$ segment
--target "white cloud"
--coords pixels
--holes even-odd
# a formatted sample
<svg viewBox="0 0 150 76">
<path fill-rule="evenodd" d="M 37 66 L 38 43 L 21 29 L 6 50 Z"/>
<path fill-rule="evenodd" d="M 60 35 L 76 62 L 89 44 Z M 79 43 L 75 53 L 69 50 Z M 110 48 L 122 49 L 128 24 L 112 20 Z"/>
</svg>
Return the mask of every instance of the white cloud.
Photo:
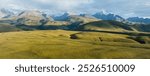
<svg viewBox="0 0 150 76">
<path fill-rule="evenodd" d="M 58 9 L 59 10 L 70 10 L 75 9 L 81 7 L 83 6 L 81 5 L 87 5 L 92 3 L 94 1 L 92 0 L 32 0 L 36 3 L 37 2 L 38 4 L 38 2 L 42 4 L 43 4 L 43 5 L 46 9 L 48 6 L 49 9 L 54 8 Z"/>
</svg>

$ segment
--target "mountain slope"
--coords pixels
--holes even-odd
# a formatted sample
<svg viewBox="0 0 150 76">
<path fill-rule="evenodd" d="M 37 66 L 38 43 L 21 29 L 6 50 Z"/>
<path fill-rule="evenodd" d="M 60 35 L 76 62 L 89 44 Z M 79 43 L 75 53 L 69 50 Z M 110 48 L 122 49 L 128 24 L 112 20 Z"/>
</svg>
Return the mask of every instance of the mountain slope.
<svg viewBox="0 0 150 76">
<path fill-rule="evenodd" d="M 150 32 L 150 24 L 135 24 L 133 25 L 132 26 L 132 27 L 139 31 L 144 32 Z"/>
<path fill-rule="evenodd" d="M 133 29 L 129 26 L 127 24 L 115 21 L 95 21 L 97 22 L 93 22 L 85 24 L 79 27 L 80 30 L 105 30 L 118 31 L 128 31 L 126 30 L 130 31 L 133 31 Z"/>
<path fill-rule="evenodd" d="M 17 17 L 17 24 L 20 25 L 22 24 L 31 26 L 35 26 L 45 24 L 49 19 L 50 21 L 50 16 L 49 18 L 46 16 L 47 15 L 39 11 L 33 10 L 31 11 L 24 11 L 20 13 Z"/>
<path fill-rule="evenodd" d="M 1 53 L 0 54 L 0 58 L 9 58 L 14 59 L 12 58 L 27 59 L 32 59 L 30 58 L 39 59 L 57 59 L 55 58 L 62 59 L 60 58 L 67 59 L 73 58 L 76 59 L 94 59 L 101 59 L 99 58 L 106 59 L 115 59 L 122 58 L 120 59 L 127 58 L 137 59 L 140 58 L 150 58 L 150 45 L 148 44 L 141 44 L 132 39 L 131 39 L 127 37 L 131 37 L 128 35 L 120 34 L 116 34 L 101 32 L 89 32 L 73 31 L 55 30 L 52 30 L 48 31 L 32 31 L 14 32 L 4 33 L 0 33 L 0 49 Z"/>
<path fill-rule="evenodd" d="M 0 32 L 11 32 L 16 31 L 20 31 L 22 30 L 18 28 L 14 25 L 12 25 L 8 23 L 0 23 Z"/>
<path fill-rule="evenodd" d="M 100 20 L 98 19 L 97 19 L 92 16 L 86 16 L 85 14 L 77 15 L 73 15 L 69 13 L 64 13 L 63 15 L 59 16 L 53 17 L 55 21 L 68 21 L 72 23 L 79 22 L 86 23 Z"/>
</svg>

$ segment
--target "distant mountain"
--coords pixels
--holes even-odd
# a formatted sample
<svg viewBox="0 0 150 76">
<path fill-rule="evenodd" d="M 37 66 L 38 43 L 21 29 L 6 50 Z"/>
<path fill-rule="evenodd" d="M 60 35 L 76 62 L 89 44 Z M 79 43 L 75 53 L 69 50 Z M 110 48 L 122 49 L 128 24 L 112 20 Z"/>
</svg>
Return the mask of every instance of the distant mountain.
<svg viewBox="0 0 150 76">
<path fill-rule="evenodd" d="M 121 22 L 125 21 L 126 20 L 122 17 L 121 16 L 109 13 L 107 14 L 102 12 L 97 12 L 99 13 L 95 13 L 93 16 L 99 19 L 106 20 L 113 20 Z"/>
<path fill-rule="evenodd" d="M 80 14 L 80 16 L 88 18 L 98 19 L 97 18 L 89 14 Z M 99 20 L 100 20 L 100 19 L 99 18 Z"/>
<path fill-rule="evenodd" d="M 143 18 L 135 17 L 131 17 L 127 19 L 128 21 L 141 24 L 150 24 L 150 18 Z"/>
<path fill-rule="evenodd" d="M 17 9 L 9 8 L 1 8 L 0 11 L 0 19 L 9 18 L 9 20 L 14 20 L 18 18 L 22 18 L 22 17 L 27 19 L 28 18 L 30 17 L 30 20 L 35 20 L 34 19 L 33 17 L 35 17 L 35 19 L 39 19 L 39 18 L 43 19 L 47 18 L 51 21 L 72 21 L 70 22 L 74 21 L 73 22 L 77 19 L 81 19 L 80 20 L 82 19 L 83 22 L 89 22 L 84 20 L 86 19 L 89 20 L 89 19 L 92 20 L 112 20 L 121 22 L 125 23 L 142 24 L 150 24 L 150 19 L 148 18 L 147 18 L 131 17 L 127 19 L 125 19 L 122 17 L 121 16 L 110 13 L 102 12 L 104 11 L 93 14 L 95 15 L 86 14 L 82 14 L 76 15 L 73 13 L 67 12 L 62 15 L 58 16 L 59 15 L 47 16 L 49 15 L 47 11 L 46 13 L 47 13 L 46 15 L 44 11 L 44 13 L 39 11 L 31 10 L 30 11 L 28 10 Z M 44 15 L 46 16 L 48 17 L 44 17 Z M 32 19 L 31 18 L 32 16 Z M 77 21 L 80 21 L 78 20 Z"/>
<path fill-rule="evenodd" d="M 79 22 L 83 24 L 96 21 L 99 21 L 99 19 L 91 17 L 82 16 L 76 15 L 73 15 L 69 16 L 68 22 L 69 21 L 73 23 Z"/>
<path fill-rule="evenodd" d="M 2 8 L 1 10 L 0 8 L 0 18 L 6 18 L 10 17 L 14 15 L 14 13 L 6 9 Z"/>
<path fill-rule="evenodd" d="M 96 18 L 91 15 L 84 14 L 76 15 L 68 13 L 64 13 L 63 15 L 59 16 L 52 17 L 55 19 L 53 20 L 60 21 L 68 21 L 72 23 L 80 22 L 83 23 L 87 23 L 92 21 L 96 21 L 100 20 Z"/>
<path fill-rule="evenodd" d="M 32 17 L 38 18 L 36 17 L 40 18 L 43 18 L 47 16 L 43 13 L 37 10 L 26 10 L 28 11 L 24 11 L 19 14 L 18 13 L 18 17 L 23 18 L 21 17 L 28 18 L 34 18 Z"/>
<path fill-rule="evenodd" d="M 34 25 L 32 26 L 36 25 L 35 26 L 44 24 L 45 23 L 50 20 L 52 20 L 52 18 L 51 17 L 47 17 L 47 15 L 42 12 L 35 10 L 31 10 L 29 11 L 25 11 L 21 12 L 17 17 L 16 15 L 17 19 L 17 24 L 32 25 L 30 26 Z"/>
<path fill-rule="evenodd" d="M 100 30 L 123 31 L 135 31 L 150 32 L 149 27 L 150 29 L 150 19 L 147 18 L 131 17 L 127 19 L 125 19 L 122 17 L 121 16 L 109 13 L 100 12 L 93 15 L 89 14 L 79 14 L 69 13 L 67 12 L 59 16 L 57 15 L 51 16 L 47 14 L 44 13 L 46 12 L 42 12 L 38 10 L 25 10 L 23 11 L 15 9 L 6 9 L 2 8 L 4 9 L 0 9 L 0 32 L 14 31 L 27 30 L 48 30 L 53 29 L 51 30 L 57 29 L 74 30 Z"/>
<path fill-rule="evenodd" d="M 79 26 L 90 22 L 100 21 L 100 19 L 98 19 L 90 15 L 84 14 L 77 15 L 69 13 L 64 13 L 63 15 L 59 16 L 53 17 L 55 21 L 62 21 L 68 22 L 70 23 L 66 23 L 70 25 L 68 26 L 67 27 L 72 30 L 76 30 Z"/>
<path fill-rule="evenodd" d="M 64 13 L 63 15 L 59 16 L 53 16 L 53 19 L 56 21 L 67 21 L 70 15 L 69 13 Z"/>
</svg>

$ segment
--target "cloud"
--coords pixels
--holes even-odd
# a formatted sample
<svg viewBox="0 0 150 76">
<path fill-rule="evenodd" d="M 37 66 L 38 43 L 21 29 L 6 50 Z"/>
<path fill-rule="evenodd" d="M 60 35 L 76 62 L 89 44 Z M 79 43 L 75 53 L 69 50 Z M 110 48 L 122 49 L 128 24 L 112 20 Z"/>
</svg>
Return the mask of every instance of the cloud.
<svg viewBox="0 0 150 76">
<path fill-rule="evenodd" d="M 65 12 L 67 11 L 79 13 L 92 13 L 101 11 L 101 10 L 113 13 L 118 14 L 124 17 L 135 16 L 146 17 L 150 17 L 149 12 L 150 14 L 150 0 L 0 0 L 0 7 L 3 8 L 8 8 L 25 9 L 34 9 L 47 10 L 51 11 L 51 13 Z"/>
</svg>

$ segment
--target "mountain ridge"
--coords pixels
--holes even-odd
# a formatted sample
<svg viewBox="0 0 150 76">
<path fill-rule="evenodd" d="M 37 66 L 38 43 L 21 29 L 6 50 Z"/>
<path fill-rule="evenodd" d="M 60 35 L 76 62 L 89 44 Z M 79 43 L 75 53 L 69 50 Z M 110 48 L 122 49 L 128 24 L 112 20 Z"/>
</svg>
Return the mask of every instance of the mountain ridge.
<svg viewBox="0 0 150 76">
<path fill-rule="evenodd" d="M 96 18 L 102 20 L 113 20 L 126 23 L 138 24 L 142 23 L 140 24 L 150 24 L 149 20 L 150 22 L 150 19 L 149 18 L 135 17 L 123 18 L 122 16 L 111 13 L 104 13 L 103 11 L 101 12 L 97 12 L 94 14 L 88 14 L 84 13 L 78 14 L 74 14 L 67 12 L 64 13 L 64 14 L 57 16 L 59 15 L 49 15 L 48 13 L 44 14 L 46 15 L 52 19 L 56 21 L 64 21 L 68 20 L 69 16 L 73 15 L 85 17 Z M 28 11 L 34 11 L 32 10 L 21 10 L 15 9 L 11 10 L 13 9 L 7 9 L 3 8 L 0 10 L 5 10 L 5 13 L 4 11 L 0 11 L 0 19 L 5 18 L 9 18 L 15 16 L 15 17 L 19 15 L 21 13 L 19 12 Z M 41 12 L 43 11 L 40 10 L 36 10 Z M 45 13 L 44 11 L 43 13 Z"/>
<path fill-rule="evenodd" d="M 72 14 L 67 12 L 62 15 L 58 16 L 50 16 L 46 14 L 45 13 L 38 10 L 26 10 L 19 13 L 15 16 L 15 14 L 12 14 L 14 15 L 7 18 L 2 18 L 0 19 L 0 23 L 2 23 L 2 24 L 4 28 L 6 27 L 6 25 L 14 28 L 14 29 L 16 28 L 20 30 L 47 30 L 52 29 L 72 30 L 106 30 L 110 30 L 114 31 L 116 28 L 119 31 L 135 31 L 146 32 L 150 32 L 149 28 L 150 26 L 149 24 L 138 24 L 134 22 L 128 21 L 122 17 L 121 16 L 109 13 L 102 13 L 104 12 L 97 13 L 93 15 L 87 14 L 78 14 L 80 15 Z M 4 11 L 7 12 L 9 13 L 9 11 Z M 5 25 L 3 25 L 3 24 L 7 24 Z M 143 19 L 142 17 L 141 19 Z"/>
</svg>

